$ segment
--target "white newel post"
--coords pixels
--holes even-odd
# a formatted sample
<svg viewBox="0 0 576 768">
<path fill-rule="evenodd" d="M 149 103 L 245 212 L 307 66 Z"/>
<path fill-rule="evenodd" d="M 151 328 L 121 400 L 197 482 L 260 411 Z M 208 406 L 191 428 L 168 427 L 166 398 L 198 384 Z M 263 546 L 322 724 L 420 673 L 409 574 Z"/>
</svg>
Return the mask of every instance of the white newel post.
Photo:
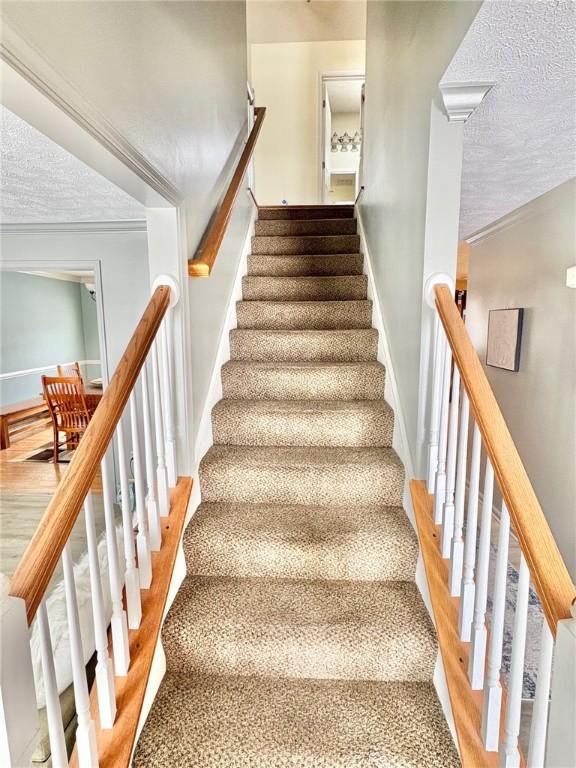
<svg viewBox="0 0 576 768">
<path fill-rule="evenodd" d="M 551 690 L 550 711 L 545 764 L 546 768 L 555 768 L 559 766 L 576 766 L 576 688 L 576 605 L 572 604 L 572 618 L 558 622 L 557 627 Z"/>
<path fill-rule="evenodd" d="M 169 487 L 175 487 L 177 482 L 177 464 L 176 441 L 173 394 L 174 390 L 173 383 L 173 350 L 172 346 L 173 332 L 172 312 L 179 299 L 180 293 L 178 282 L 171 275 L 161 275 L 154 280 L 153 290 L 160 285 L 166 285 L 170 287 L 170 303 L 157 337 L 161 354 L 159 362 L 161 366 L 161 383 L 164 406 L 165 428 L 165 442 L 167 474 Z"/>
<path fill-rule="evenodd" d="M 29 765 L 38 737 L 37 707 L 28 627 L 24 599 L 8 596 L 0 601 L 0 764 L 9 768 L 19 768 L 24 765 Z"/>
</svg>

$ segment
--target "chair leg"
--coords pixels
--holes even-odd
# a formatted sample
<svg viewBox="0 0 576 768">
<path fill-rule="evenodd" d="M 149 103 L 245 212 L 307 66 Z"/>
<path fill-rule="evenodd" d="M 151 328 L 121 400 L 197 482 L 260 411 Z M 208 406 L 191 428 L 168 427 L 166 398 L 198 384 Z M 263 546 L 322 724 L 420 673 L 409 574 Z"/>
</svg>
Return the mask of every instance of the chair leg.
<svg viewBox="0 0 576 768">
<path fill-rule="evenodd" d="M 59 463 L 58 440 L 58 431 L 56 427 L 53 427 L 54 439 L 53 437 L 54 453 L 54 463 L 57 464 Z"/>
</svg>

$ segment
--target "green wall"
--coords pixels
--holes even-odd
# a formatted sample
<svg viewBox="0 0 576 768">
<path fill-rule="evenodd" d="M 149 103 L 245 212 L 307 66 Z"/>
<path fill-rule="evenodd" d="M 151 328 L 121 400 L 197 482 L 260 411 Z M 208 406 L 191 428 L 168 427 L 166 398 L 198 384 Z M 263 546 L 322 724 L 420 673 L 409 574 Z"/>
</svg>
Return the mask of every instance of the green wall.
<svg viewBox="0 0 576 768">
<path fill-rule="evenodd" d="M 100 359 L 96 307 L 85 287 L 79 283 L 8 271 L 0 271 L 0 374 L 77 360 Z M 41 391 L 41 372 L 0 381 L 0 403 L 7 404 L 38 396 Z M 99 375 L 99 369 L 92 371 L 92 366 L 89 375 Z"/>
</svg>

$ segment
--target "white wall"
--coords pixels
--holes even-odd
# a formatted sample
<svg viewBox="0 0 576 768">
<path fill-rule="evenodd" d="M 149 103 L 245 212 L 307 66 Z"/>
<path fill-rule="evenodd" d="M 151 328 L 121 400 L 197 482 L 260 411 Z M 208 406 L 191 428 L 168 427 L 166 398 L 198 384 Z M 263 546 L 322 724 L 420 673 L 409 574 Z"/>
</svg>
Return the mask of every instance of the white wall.
<svg viewBox="0 0 576 768">
<path fill-rule="evenodd" d="M 364 71 L 365 57 L 365 43 L 361 40 L 256 44 L 251 45 L 251 81 L 255 89 L 258 104 L 267 107 L 267 113 L 256 152 L 256 193 L 259 204 L 280 204 L 284 198 L 291 204 L 312 204 L 319 203 L 320 157 L 320 73 L 335 71 Z"/>
<path fill-rule="evenodd" d="M 576 263 L 576 180 L 572 179 L 501 219 L 494 231 L 489 230 L 471 245 L 466 325 L 481 360 L 485 361 L 489 309 L 525 307 L 519 372 L 515 373 L 485 366 L 486 373 L 561 552 L 574 579 L 576 575 L 576 311 L 576 290 L 566 287 L 566 269 Z"/>
<path fill-rule="evenodd" d="M 360 202 L 367 242 L 373 261 L 376 285 L 386 328 L 413 460 L 416 454 L 421 332 L 421 309 L 423 282 L 431 105 L 441 77 L 480 6 L 479 2 L 389 2 L 368 2 L 366 53 L 366 94 L 364 120 L 363 175 L 364 192 Z"/>
</svg>

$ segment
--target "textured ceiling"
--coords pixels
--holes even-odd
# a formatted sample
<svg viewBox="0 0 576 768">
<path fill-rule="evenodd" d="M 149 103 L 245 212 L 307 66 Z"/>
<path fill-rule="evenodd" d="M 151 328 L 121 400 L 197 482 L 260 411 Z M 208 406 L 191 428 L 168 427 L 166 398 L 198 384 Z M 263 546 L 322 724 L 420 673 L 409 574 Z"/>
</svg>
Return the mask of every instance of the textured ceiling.
<svg viewBox="0 0 576 768">
<path fill-rule="evenodd" d="M 33 223 L 145 219 L 145 210 L 142 205 L 8 110 L 0 105 L 0 223 Z"/>
<path fill-rule="evenodd" d="M 538 2 L 487 0 L 481 8 L 443 78 L 444 82 L 473 81 L 496 81 L 495 85 L 464 127 L 464 147 L 460 233 L 464 238 L 576 175 L 576 3 L 565 0 L 542 0 Z"/>
</svg>

